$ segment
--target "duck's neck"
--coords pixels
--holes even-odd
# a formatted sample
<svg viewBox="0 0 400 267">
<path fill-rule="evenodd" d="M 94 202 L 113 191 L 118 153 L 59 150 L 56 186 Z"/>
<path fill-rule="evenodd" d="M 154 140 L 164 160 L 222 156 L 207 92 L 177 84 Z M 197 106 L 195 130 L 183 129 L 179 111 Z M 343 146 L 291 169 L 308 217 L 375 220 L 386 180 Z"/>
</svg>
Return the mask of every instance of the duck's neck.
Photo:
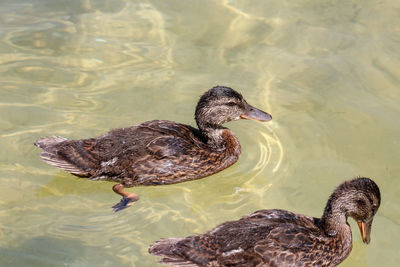
<svg viewBox="0 0 400 267">
<path fill-rule="evenodd" d="M 205 139 L 208 145 L 212 147 L 219 148 L 223 148 L 225 145 L 225 143 L 222 135 L 223 131 L 227 128 L 225 128 L 221 126 L 215 127 L 210 127 L 199 127 L 199 129 L 201 133 Z"/>
<path fill-rule="evenodd" d="M 348 218 L 347 209 L 348 199 L 343 195 L 337 195 L 333 194 L 329 199 L 325 208 L 324 213 L 321 219 L 321 224 L 327 235 L 334 236 L 338 234 L 343 234 L 347 235 L 350 230 L 350 238 L 351 236 L 351 231 L 349 226 L 347 222 L 347 216 Z"/>
<path fill-rule="evenodd" d="M 342 262 L 350 253 L 352 249 L 352 236 L 351 229 L 347 221 L 348 215 L 346 209 L 346 197 L 336 196 L 332 195 L 328 201 L 322 217 L 320 221 L 320 226 L 328 236 L 332 237 L 332 240 L 337 248 L 337 257 L 333 260 L 332 264 L 335 266 Z"/>
<path fill-rule="evenodd" d="M 232 131 L 227 128 L 220 126 L 212 126 L 198 125 L 201 133 L 208 146 L 214 149 L 219 150 L 229 150 L 228 152 L 231 154 L 235 154 L 239 155 L 241 152 L 241 147 L 239 142 L 237 138 Z"/>
</svg>

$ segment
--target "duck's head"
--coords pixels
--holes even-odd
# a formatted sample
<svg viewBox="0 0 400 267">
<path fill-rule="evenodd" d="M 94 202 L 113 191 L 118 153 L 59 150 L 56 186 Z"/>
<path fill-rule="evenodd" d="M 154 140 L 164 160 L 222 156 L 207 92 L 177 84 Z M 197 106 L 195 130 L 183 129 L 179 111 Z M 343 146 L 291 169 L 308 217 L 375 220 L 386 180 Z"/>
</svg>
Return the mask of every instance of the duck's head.
<svg viewBox="0 0 400 267">
<path fill-rule="evenodd" d="M 224 123 L 229 121 L 241 119 L 246 119 L 262 121 L 268 121 L 272 119 L 271 115 L 248 104 L 241 94 L 228 87 L 221 86 L 217 86 L 210 89 L 202 95 L 196 107 L 195 118 L 200 130 L 211 128 L 217 128 Z"/>
<path fill-rule="evenodd" d="M 324 216 L 326 218 L 333 214 L 339 215 L 340 214 L 344 214 L 346 219 L 349 216 L 356 220 L 360 230 L 363 242 L 367 244 L 370 242 L 370 233 L 373 219 L 380 205 L 381 199 L 379 187 L 377 186 L 375 182 L 368 178 L 357 178 L 346 182 L 345 182 L 338 186 L 332 194 L 325 209 Z"/>
</svg>

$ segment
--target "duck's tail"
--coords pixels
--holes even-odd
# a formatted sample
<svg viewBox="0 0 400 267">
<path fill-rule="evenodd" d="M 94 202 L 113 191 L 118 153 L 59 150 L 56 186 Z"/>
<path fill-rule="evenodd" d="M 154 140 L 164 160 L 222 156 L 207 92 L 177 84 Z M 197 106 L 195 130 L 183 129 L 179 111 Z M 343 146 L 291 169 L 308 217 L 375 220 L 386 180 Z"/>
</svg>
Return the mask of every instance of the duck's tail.
<svg viewBox="0 0 400 267">
<path fill-rule="evenodd" d="M 54 147 L 55 145 L 67 140 L 66 138 L 58 136 L 54 136 L 52 137 L 45 137 L 40 139 L 34 143 L 34 145 L 46 151 Z"/>
<path fill-rule="evenodd" d="M 191 267 L 200 266 L 196 264 L 175 253 L 177 246 L 178 242 L 185 239 L 186 238 L 169 238 L 167 239 L 163 239 L 159 241 L 152 245 L 149 249 L 149 253 L 153 255 L 159 256 L 163 256 L 159 263 L 172 266 Z"/>
<path fill-rule="evenodd" d="M 62 155 L 59 151 L 60 144 L 68 140 L 68 139 L 58 136 L 52 137 L 45 137 L 40 139 L 33 144 L 43 150 L 43 151 L 40 155 L 43 161 L 53 166 L 61 169 L 72 174 L 82 177 L 86 177 L 89 176 L 89 173 L 79 168 L 75 165 L 70 162 L 65 158 Z"/>
</svg>

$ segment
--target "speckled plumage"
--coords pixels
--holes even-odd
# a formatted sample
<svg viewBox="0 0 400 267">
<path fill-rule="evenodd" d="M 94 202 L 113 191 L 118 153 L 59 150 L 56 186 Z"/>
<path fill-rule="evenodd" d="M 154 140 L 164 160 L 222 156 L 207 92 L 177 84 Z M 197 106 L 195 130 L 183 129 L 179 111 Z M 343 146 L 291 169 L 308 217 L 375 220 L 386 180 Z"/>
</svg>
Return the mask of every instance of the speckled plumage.
<svg viewBox="0 0 400 267">
<path fill-rule="evenodd" d="M 366 229 L 362 236 L 364 242 L 368 243 L 372 220 L 380 204 L 380 194 L 379 189 L 373 181 L 367 178 L 358 178 L 342 184 L 335 190 L 329 199 L 322 218 L 315 218 L 278 209 L 257 211 L 236 221 L 227 222 L 220 225 L 205 234 L 183 238 L 173 238 L 160 240 L 150 247 L 149 252 L 154 255 L 162 256 L 161 263 L 173 266 L 239 266 L 290 267 L 321 266 L 335 266 L 342 262 L 350 253 L 352 246 L 352 236 L 350 227 L 347 222 L 347 216 L 353 217 L 359 224 L 363 223 Z"/>
<path fill-rule="evenodd" d="M 81 140 L 66 140 L 51 147 L 55 152 L 49 155 L 45 151 L 41 156 L 45 158 L 56 154 L 58 159 L 62 159 L 71 164 L 71 169 L 66 170 L 78 176 L 89 177 L 94 180 L 103 179 L 122 183 L 126 186 L 168 184 L 181 182 L 209 175 L 225 168 L 236 162 L 240 153 L 240 145 L 237 139 L 230 130 L 226 129 L 225 140 L 228 148 L 221 151 L 215 151 L 202 142 L 196 131 L 192 127 L 168 121 L 161 121 L 157 120 L 143 123 L 138 126 L 113 130 L 101 137 Z"/>
<path fill-rule="evenodd" d="M 199 129 L 186 125 L 164 120 L 154 120 L 135 126 L 113 130 L 100 137 L 78 140 L 70 140 L 60 137 L 44 137 L 34 144 L 44 150 L 40 155 L 44 161 L 54 166 L 81 177 L 87 177 L 93 180 L 108 180 L 120 183 L 121 187 L 113 190 L 125 197 L 129 196 L 123 191 L 123 187 L 130 187 L 140 185 L 155 185 L 176 183 L 201 178 L 223 170 L 236 162 L 241 152 L 240 144 L 233 132 L 226 128 L 221 126 L 225 122 L 242 118 L 266 121 L 271 119 L 270 115 L 251 106 L 243 99 L 242 95 L 228 87 L 217 86 L 204 93 L 197 104 L 195 116 Z"/>
</svg>

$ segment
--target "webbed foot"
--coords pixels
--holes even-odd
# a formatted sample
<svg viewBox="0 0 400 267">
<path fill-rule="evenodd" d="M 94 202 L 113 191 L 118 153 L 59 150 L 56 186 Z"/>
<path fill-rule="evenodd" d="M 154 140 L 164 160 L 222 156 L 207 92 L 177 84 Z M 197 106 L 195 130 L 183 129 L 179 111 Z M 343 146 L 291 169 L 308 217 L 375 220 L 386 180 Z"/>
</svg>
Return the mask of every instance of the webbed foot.
<svg viewBox="0 0 400 267">
<path fill-rule="evenodd" d="M 139 199 L 137 195 L 136 196 L 135 194 L 136 198 L 123 197 L 120 202 L 112 206 L 114 212 L 117 212 L 122 210 L 130 206 L 136 201 Z"/>
<path fill-rule="evenodd" d="M 123 197 L 120 202 L 113 206 L 112 207 L 114 212 L 116 212 L 124 209 L 130 206 L 139 199 L 139 196 L 133 193 L 129 193 L 124 191 L 124 187 L 122 184 L 118 184 L 113 186 L 113 191 L 122 196 L 124 196 Z"/>
</svg>

